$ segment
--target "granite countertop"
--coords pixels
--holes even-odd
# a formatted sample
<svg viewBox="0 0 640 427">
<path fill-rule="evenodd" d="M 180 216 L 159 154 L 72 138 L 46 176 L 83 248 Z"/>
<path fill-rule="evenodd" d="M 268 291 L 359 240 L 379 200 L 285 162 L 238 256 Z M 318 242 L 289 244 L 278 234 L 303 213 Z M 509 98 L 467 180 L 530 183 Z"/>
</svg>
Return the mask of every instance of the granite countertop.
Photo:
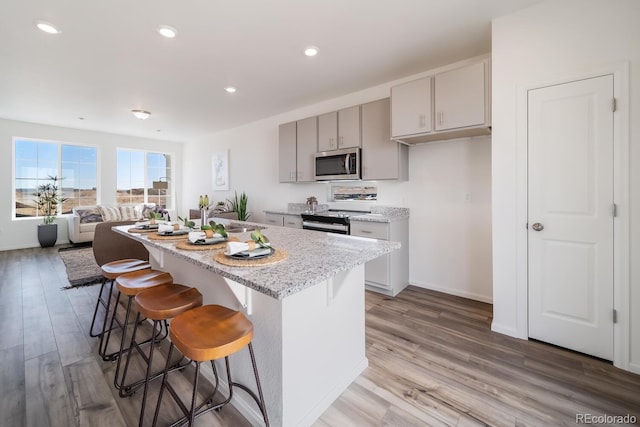
<svg viewBox="0 0 640 427">
<path fill-rule="evenodd" d="M 339 272 L 348 270 L 401 247 L 401 243 L 354 237 L 331 233 L 258 224 L 275 248 L 287 250 L 289 259 L 271 265 L 248 267 L 233 267 L 220 264 L 213 260 L 212 251 L 186 251 L 175 248 L 176 241 L 164 240 L 149 240 L 145 233 L 128 233 L 129 226 L 114 227 L 115 231 L 141 242 L 160 251 L 180 257 L 203 269 L 208 270 L 269 296 L 279 300 L 334 276 Z M 229 234 L 243 241 L 250 240 L 250 232 Z M 228 224 L 234 221 L 220 220 L 221 223 Z"/>
<path fill-rule="evenodd" d="M 351 216 L 350 221 L 379 222 L 388 223 L 390 222 L 407 219 L 409 218 L 409 209 L 407 208 L 377 206 L 373 206 L 370 213 L 361 215 Z"/>
</svg>

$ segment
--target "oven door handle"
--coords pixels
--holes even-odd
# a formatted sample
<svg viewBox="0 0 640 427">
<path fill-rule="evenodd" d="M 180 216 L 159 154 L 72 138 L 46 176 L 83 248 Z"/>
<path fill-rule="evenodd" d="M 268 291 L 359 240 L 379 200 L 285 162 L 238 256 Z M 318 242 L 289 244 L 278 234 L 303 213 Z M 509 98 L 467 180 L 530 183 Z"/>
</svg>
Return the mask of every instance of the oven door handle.
<svg viewBox="0 0 640 427">
<path fill-rule="evenodd" d="M 326 223 L 314 221 L 303 221 L 303 228 L 316 230 L 319 231 L 338 231 L 346 233 L 348 232 L 348 226 L 340 224 L 336 224 Z"/>
</svg>

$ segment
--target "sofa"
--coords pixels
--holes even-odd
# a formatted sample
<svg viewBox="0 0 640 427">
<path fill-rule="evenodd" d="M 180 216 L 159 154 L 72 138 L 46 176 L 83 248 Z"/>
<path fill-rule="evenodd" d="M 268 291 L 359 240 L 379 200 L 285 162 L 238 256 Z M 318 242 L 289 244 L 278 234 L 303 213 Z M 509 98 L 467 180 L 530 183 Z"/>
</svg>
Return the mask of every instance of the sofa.
<svg viewBox="0 0 640 427">
<path fill-rule="evenodd" d="M 72 213 L 68 215 L 68 227 L 69 241 L 75 244 L 86 242 L 93 242 L 95 231 L 97 225 L 104 222 L 125 221 L 131 221 L 133 222 L 149 218 L 149 213 L 155 210 L 155 204 L 124 204 L 116 206 L 99 205 L 74 207 Z"/>
</svg>

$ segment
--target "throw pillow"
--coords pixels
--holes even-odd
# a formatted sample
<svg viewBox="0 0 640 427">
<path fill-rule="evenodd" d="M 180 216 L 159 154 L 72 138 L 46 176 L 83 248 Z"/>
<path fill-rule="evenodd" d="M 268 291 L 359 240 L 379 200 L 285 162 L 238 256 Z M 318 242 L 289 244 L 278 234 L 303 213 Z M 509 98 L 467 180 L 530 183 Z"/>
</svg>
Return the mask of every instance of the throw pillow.
<svg viewBox="0 0 640 427">
<path fill-rule="evenodd" d="M 120 205 L 119 208 L 121 216 L 121 219 L 124 221 L 132 220 L 136 220 L 140 218 L 140 217 L 136 211 L 136 209 L 134 205 Z"/>
<path fill-rule="evenodd" d="M 148 205 L 146 204 L 142 206 L 141 213 L 142 218 L 147 219 L 151 218 L 150 217 L 150 212 L 155 211 L 155 205 Z"/>
<path fill-rule="evenodd" d="M 79 216 L 81 224 L 88 223 L 102 222 L 103 218 L 101 214 L 97 208 L 89 208 L 85 209 L 75 209 L 75 213 Z"/>
<path fill-rule="evenodd" d="M 101 214 L 104 221 L 120 221 L 121 219 L 120 209 L 117 207 L 108 206 L 104 206 L 100 205 L 98 208 Z"/>
</svg>

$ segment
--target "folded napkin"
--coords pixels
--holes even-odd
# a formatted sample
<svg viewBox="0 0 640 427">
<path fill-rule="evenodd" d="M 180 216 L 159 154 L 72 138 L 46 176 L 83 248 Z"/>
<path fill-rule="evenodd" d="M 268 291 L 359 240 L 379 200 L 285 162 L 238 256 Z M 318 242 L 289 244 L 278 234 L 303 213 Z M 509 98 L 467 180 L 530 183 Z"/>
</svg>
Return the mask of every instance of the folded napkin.
<svg viewBox="0 0 640 427">
<path fill-rule="evenodd" d="M 207 238 L 205 232 L 199 231 L 193 231 L 188 233 L 188 239 L 191 243 L 198 244 L 212 244 L 221 242 L 225 240 L 220 234 L 213 234 L 212 238 Z"/>
<path fill-rule="evenodd" d="M 188 233 L 188 238 L 189 242 L 194 243 L 201 243 L 206 239 L 206 235 L 205 232 L 199 231 L 192 231 Z"/>
<path fill-rule="evenodd" d="M 171 232 L 175 231 L 173 225 L 169 224 L 159 224 L 158 228 L 158 232 L 160 233 Z"/>
<path fill-rule="evenodd" d="M 228 242 L 227 245 L 226 255 L 232 255 L 237 254 L 249 257 L 254 257 L 268 254 L 272 251 L 270 247 L 256 247 L 256 243 L 252 241 L 247 242 Z"/>
<path fill-rule="evenodd" d="M 249 249 L 249 243 L 245 242 L 228 242 L 227 245 L 227 249 L 226 251 L 227 255 L 232 255 L 241 252 L 250 250 Z"/>
</svg>

